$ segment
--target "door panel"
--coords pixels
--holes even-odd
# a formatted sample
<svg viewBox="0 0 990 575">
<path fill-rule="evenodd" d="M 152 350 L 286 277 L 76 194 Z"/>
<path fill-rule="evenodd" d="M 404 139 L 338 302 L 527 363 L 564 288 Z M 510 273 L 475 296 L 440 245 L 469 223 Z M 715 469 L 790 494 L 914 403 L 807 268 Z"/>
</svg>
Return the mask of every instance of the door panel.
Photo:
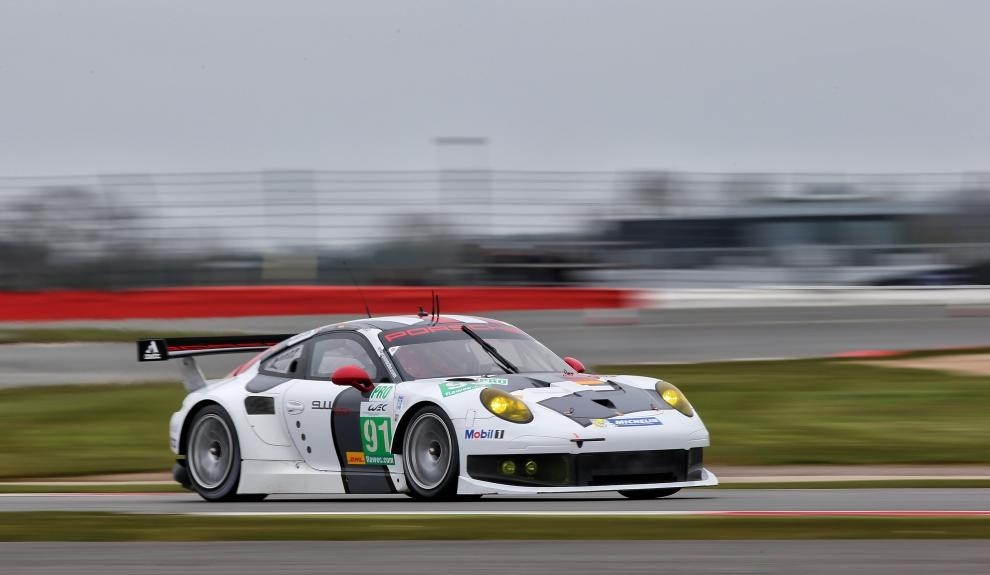
<svg viewBox="0 0 990 575">
<path fill-rule="evenodd" d="M 339 396 L 346 390 L 357 391 L 353 388 L 337 386 L 328 381 L 304 380 L 294 380 L 283 395 L 283 408 L 290 437 L 306 462 L 315 469 L 331 471 L 341 470 L 334 446 L 333 423 L 333 407 Z"/>
</svg>

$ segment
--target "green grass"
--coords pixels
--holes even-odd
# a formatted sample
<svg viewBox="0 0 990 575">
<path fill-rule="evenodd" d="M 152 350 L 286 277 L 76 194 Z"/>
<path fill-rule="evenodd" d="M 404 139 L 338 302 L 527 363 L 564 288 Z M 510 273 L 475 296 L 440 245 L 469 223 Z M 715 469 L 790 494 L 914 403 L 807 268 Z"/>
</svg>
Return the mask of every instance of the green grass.
<svg viewBox="0 0 990 575">
<path fill-rule="evenodd" d="M 52 343 L 75 342 L 120 342 L 131 343 L 139 339 L 177 337 L 193 337 L 223 335 L 219 332 L 188 332 L 91 328 L 2 328 L 0 332 L 0 344 L 19 343 Z"/>
<path fill-rule="evenodd" d="M 53 483 L 40 483 L 36 484 L 20 484 L 16 485 L 6 484 L 0 484 L 0 493 L 165 493 L 188 492 L 177 483 L 133 484 L 106 484 L 96 483 L 84 485 L 68 485 Z"/>
<path fill-rule="evenodd" d="M 51 512 L 12 512 L 0 514 L 0 541 L 219 541 L 302 540 L 521 540 L 531 539 L 574 540 L 755 539 L 946 539 L 954 538 L 990 539 L 990 517 L 939 518 L 828 517 L 818 518 L 683 517 L 641 517 L 597 516 L 587 518 L 586 523 L 594 526 L 593 532 L 575 527 L 574 516 L 386 516 L 367 515 L 334 517 L 213 517 L 170 515 L 129 515 L 105 513 Z"/>
<path fill-rule="evenodd" d="M 924 370 L 866 366 L 847 361 L 823 360 L 712 363 L 708 364 L 652 366 L 604 366 L 599 373 L 631 373 L 660 377 L 680 387 L 701 415 L 711 433 L 712 447 L 705 453 L 706 463 L 729 465 L 832 464 L 990 464 L 990 378 L 954 375 Z"/>
<path fill-rule="evenodd" d="M 712 435 L 712 447 L 706 451 L 706 463 L 720 465 L 835 464 L 990 464 L 990 378 L 953 375 L 921 370 L 865 366 L 847 361 L 826 360 L 774 361 L 658 366 L 611 366 L 601 368 L 601 373 L 636 373 L 659 376 L 681 387 L 701 414 Z M 4 441 L 0 442 L 0 479 L 168 470 L 174 460 L 167 446 L 167 425 L 170 414 L 178 408 L 185 393 L 178 382 L 127 386 L 73 386 L 0 390 L 0 429 L 4 429 Z"/>
<path fill-rule="evenodd" d="M 3 431 L 3 440 L 0 444 L 0 478 L 43 477 L 142 471 L 157 471 L 169 469 L 174 458 L 168 447 L 168 425 L 170 414 L 180 406 L 186 392 L 178 382 L 136 385 L 69 386 L 0 390 L 0 427 Z"/>
</svg>

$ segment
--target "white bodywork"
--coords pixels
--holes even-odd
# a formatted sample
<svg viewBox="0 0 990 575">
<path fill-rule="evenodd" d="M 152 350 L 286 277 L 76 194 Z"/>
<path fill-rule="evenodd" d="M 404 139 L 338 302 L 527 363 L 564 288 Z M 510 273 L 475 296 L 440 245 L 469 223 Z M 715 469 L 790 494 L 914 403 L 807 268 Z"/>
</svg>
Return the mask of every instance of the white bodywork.
<svg viewBox="0 0 990 575">
<path fill-rule="evenodd" d="M 496 417 L 483 406 L 478 396 L 486 380 L 465 384 L 466 391 L 450 393 L 452 384 L 446 379 L 428 379 L 376 385 L 376 389 L 362 401 L 362 410 L 375 409 L 374 417 L 389 419 L 386 425 L 375 419 L 390 451 L 401 447 L 392 441 L 408 415 L 425 403 L 440 406 L 452 422 L 459 447 L 458 494 L 492 494 L 551 493 L 694 487 L 717 485 L 717 477 L 705 468 L 699 480 L 668 483 L 566 487 L 543 487 L 500 484 L 470 477 L 466 471 L 468 455 L 565 453 L 576 454 L 701 448 L 709 446 L 709 434 L 697 412 L 691 418 L 671 408 L 623 414 L 624 418 L 658 418 L 662 424 L 639 427 L 584 427 L 537 401 L 596 389 L 590 379 L 653 390 L 657 380 L 638 376 L 585 376 L 581 384 L 563 376 L 549 386 L 511 392 L 526 403 L 535 418 L 528 424 L 516 424 Z M 205 403 L 217 403 L 227 411 L 236 429 L 242 460 L 238 494 L 336 494 L 356 491 L 345 487 L 344 466 L 335 446 L 330 413 L 341 393 L 354 388 L 313 379 L 291 379 L 258 393 L 247 392 L 246 385 L 260 375 L 258 362 L 232 378 L 209 382 L 189 394 L 170 422 L 170 446 L 174 453 L 181 454 L 180 437 L 191 413 Z M 366 338 L 395 378 L 395 367 L 378 336 L 381 330 L 364 328 L 349 329 L 346 323 L 333 328 L 353 331 Z M 386 465 L 394 492 L 407 492 L 401 454 L 394 454 L 392 463 Z M 249 396 L 273 398 L 274 414 L 247 415 L 244 399 Z M 466 438 L 467 431 L 502 431 L 499 438 Z M 284 347 L 309 339 L 322 330 L 314 330 L 298 335 Z M 485 319 L 462 316 L 444 316 L 468 323 L 485 323 Z M 410 322 L 419 320 L 404 316 L 382 320 Z M 357 453 L 347 452 L 346 457 L 359 457 Z M 446 398 L 440 387 L 446 385 Z"/>
</svg>

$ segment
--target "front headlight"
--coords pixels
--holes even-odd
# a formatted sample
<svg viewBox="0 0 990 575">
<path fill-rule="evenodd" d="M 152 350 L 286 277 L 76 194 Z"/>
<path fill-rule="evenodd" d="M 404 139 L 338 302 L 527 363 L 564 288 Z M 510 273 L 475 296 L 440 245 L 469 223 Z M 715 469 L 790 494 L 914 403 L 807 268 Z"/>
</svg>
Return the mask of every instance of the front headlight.
<svg viewBox="0 0 990 575">
<path fill-rule="evenodd" d="M 691 417 L 694 413 L 693 409 L 686 397 L 676 386 L 664 381 L 658 381 L 655 386 L 657 392 L 666 403 L 686 416 Z"/>
<path fill-rule="evenodd" d="M 500 418 L 515 423 L 530 423 L 533 419 L 533 414 L 523 401 L 501 390 L 492 388 L 487 388 L 481 391 L 480 399 L 482 403 L 491 413 Z"/>
</svg>

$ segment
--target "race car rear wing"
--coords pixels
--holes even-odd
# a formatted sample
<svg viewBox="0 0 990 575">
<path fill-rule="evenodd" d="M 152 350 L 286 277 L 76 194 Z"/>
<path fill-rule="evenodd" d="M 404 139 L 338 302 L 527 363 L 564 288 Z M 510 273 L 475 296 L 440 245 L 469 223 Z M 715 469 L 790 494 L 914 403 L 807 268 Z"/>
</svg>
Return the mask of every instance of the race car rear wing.
<svg viewBox="0 0 990 575">
<path fill-rule="evenodd" d="M 143 339 L 137 341 L 137 358 L 139 362 L 158 361 L 166 361 L 172 359 L 182 359 L 181 372 L 185 388 L 190 391 L 204 387 L 207 381 L 195 361 L 195 356 L 214 354 L 240 353 L 265 350 L 293 336 L 294 334 L 271 334 L 267 335 L 253 335 Z"/>
<path fill-rule="evenodd" d="M 137 341 L 138 361 L 165 361 L 171 359 L 198 355 L 236 353 L 265 350 L 296 334 L 276 334 L 274 335 L 243 335 L 200 337 L 189 337 L 158 339 L 143 339 Z"/>
</svg>

